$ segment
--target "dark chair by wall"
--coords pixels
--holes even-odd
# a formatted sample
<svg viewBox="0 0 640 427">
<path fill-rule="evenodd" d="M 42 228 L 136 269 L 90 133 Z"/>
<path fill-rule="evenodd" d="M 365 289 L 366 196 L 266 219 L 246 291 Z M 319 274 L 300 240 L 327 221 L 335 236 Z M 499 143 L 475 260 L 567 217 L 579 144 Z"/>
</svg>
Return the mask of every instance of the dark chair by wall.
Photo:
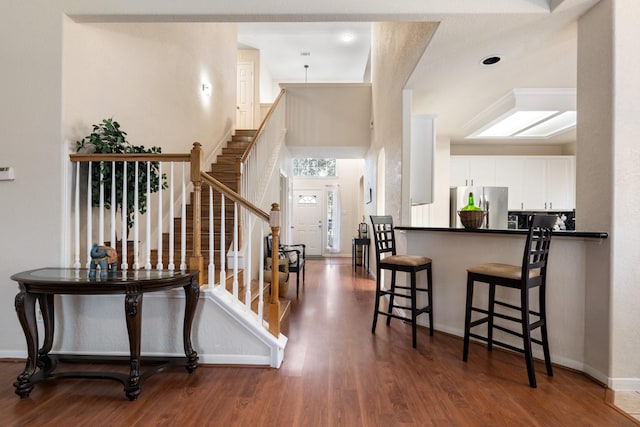
<svg viewBox="0 0 640 427">
<path fill-rule="evenodd" d="M 429 318 L 429 325 L 430 335 L 433 335 L 432 260 L 426 257 L 420 256 L 397 255 L 392 216 L 371 216 L 376 254 L 376 287 L 375 304 L 372 331 L 375 335 L 378 314 L 387 316 L 387 326 L 389 326 L 392 317 L 412 323 L 412 346 L 416 348 L 416 319 L 420 314 L 427 313 Z M 410 274 L 410 282 L 409 286 L 396 284 L 396 272 L 405 272 Z M 391 274 L 390 289 L 382 289 L 381 278 L 382 270 L 389 270 Z M 427 287 L 417 287 L 416 278 L 417 272 L 426 270 L 427 278 Z M 417 307 L 417 292 L 427 293 L 427 306 Z M 389 296 L 388 311 L 380 310 L 380 297 Z M 409 316 L 394 313 L 395 308 L 409 311 Z M 397 304 L 396 298 L 401 298 L 410 305 L 404 305 Z"/>
<path fill-rule="evenodd" d="M 556 216 L 548 215 L 537 215 L 532 217 L 524 251 L 522 265 L 512 265 L 493 263 L 480 264 L 468 268 L 463 357 L 465 363 L 468 358 L 470 337 L 487 342 L 487 350 L 491 351 L 494 344 L 517 352 L 524 353 L 530 386 L 536 388 L 536 382 L 532 351 L 532 342 L 542 346 L 548 375 L 553 376 L 548 340 L 546 314 L 546 275 L 552 229 L 556 221 Z M 488 283 L 489 296 L 487 309 L 473 306 L 474 282 Z M 496 285 L 519 290 L 520 306 L 496 300 Z M 519 348 L 493 338 L 494 329 L 522 338 L 523 347 Z M 539 295 L 538 311 L 531 310 L 529 303 L 529 291 L 537 286 Z M 519 324 L 518 331 L 493 323 L 496 318 Z M 487 337 L 471 333 L 471 328 L 487 323 Z M 531 332 L 539 327 L 541 339 L 531 338 Z M 484 317 L 471 321 L 472 312 L 482 313 Z M 515 310 L 519 313 L 519 318 L 511 315 Z M 537 320 L 531 321 L 531 314 Z M 496 313 L 496 306 L 500 308 Z"/>
<path fill-rule="evenodd" d="M 305 244 L 293 244 L 291 245 L 279 245 L 279 252 L 281 257 L 288 259 L 288 272 L 296 274 L 296 296 L 299 297 L 300 272 L 302 272 L 302 280 L 304 285 L 305 275 L 305 268 L 306 246 Z M 265 236 L 265 244 L 266 252 L 269 256 L 272 252 L 272 235 Z"/>
</svg>

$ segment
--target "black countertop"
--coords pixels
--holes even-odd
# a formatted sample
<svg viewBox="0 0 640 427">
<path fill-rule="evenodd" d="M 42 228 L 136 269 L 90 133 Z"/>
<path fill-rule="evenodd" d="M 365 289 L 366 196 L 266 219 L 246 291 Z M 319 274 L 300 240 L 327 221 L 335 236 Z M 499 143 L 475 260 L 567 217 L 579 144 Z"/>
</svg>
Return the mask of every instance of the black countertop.
<svg viewBox="0 0 640 427">
<path fill-rule="evenodd" d="M 491 229 L 481 228 L 475 229 L 457 228 L 433 227 L 395 226 L 395 230 L 414 231 L 428 231 L 443 232 L 464 233 L 487 234 L 512 235 L 528 235 L 528 229 Z M 608 232 L 572 231 L 562 231 L 553 231 L 554 236 L 582 238 L 587 238 L 604 239 L 608 238 Z"/>
</svg>

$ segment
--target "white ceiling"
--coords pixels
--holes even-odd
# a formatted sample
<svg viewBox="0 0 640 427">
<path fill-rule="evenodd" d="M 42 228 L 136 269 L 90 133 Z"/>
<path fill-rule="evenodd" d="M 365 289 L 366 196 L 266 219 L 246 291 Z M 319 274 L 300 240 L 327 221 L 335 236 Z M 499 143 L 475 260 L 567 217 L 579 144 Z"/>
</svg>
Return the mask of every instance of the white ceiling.
<svg viewBox="0 0 640 427">
<path fill-rule="evenodd" d="M 307 82 L 323 83 L 328 82 L 362 82 L 369 57 L 371 42 L 371 24 L 362 22 L 337 22 L 327 23 L 311 22 L 299 23 L 238 23 L 238 35 L 239 47 L 259 49 L 262 60 L 265 64 L 273 80 L 277 82 L 296 83 Z M 345 42 L 340 39 L 345 33 L 354 36 L 350 42 Z"/>
<path fill-rule="evenodd" d="M 436 114 L 438 134 L 451 137 L 453 143 L 469 143 L 463 137 L 470 132 L 465 126 L 473 117 L 514 88 L 576 88 L 577 40 L 577 18 L 598 0 L 565 0 L 553 12 L 514 14 L 452 14 L 427 16 L 423 19 L 441 23 L 407 85 L 414 93 L 414 112 Z M 238 36 L 241 46 L 249 46 L 261 50 L 261 60 L 268 69 L 272 79 L 277 82 L 305 82 L 305 64 L 309 64 L 307 82 L 362 82 L 368 63 L 370 48 L 370 25 L 366 23 L 333 22 L 329 23 L 243 23 L 238 25 Z M 541 142 L 557 144 L 575 141 L 575 130 Z M 497 54 L 503 60 L 492 66 L 481 65 L 481 59 Z M 355 35 L 354 43 L 347 45 L 341 42 L 338 36 L 347 31 Z M 301 52 L 309 52 L 311 56 L 300 56 Z"/>
</svg>

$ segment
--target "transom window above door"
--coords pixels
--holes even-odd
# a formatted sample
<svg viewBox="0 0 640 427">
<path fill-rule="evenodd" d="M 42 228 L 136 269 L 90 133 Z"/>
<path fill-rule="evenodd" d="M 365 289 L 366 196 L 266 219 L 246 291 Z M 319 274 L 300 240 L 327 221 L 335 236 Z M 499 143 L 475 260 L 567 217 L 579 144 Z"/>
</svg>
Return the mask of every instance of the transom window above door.
<svg viewBox="0 0 640 427">
<path fill-rule="evenodd" d="M 336 177 L 336 159 L 299 158 L 293 158 L 293 176 L 310 177 Z"/>
</svg>

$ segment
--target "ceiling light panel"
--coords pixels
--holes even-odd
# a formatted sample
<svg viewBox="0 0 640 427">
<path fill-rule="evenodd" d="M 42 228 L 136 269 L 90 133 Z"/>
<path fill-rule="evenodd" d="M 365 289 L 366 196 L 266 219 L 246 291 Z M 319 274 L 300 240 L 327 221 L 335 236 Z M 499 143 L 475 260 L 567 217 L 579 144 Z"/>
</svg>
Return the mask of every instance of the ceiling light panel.
<svg viewBox="0 0 640 427">
<path fill-rule="evenodd" d="M 505 137 L 514 135 L 521 131 L 553 115 L 558 113 L 558 111 L 516 111 L 505 118 L 500 120 L 475 136 L 482 138 L 491 137 Z"/>
<path fill-rule="evenodd" d="M 481 112 L 464 126 L 469 138 L 547 138 L 569 130 L 575 126 L 576 92 L 574 88 L 516 88 L 511 91 Z"/>
<path fill-rule="evenodd" d="M 534 137 L 547 138 L 560 133 L 574 128 L 576 124 L 577 115 L 576 111 L 566 111 L 551 118 L 541 123 L 527 129 L 517 134 L 518 137 Z"/>
</svg>

